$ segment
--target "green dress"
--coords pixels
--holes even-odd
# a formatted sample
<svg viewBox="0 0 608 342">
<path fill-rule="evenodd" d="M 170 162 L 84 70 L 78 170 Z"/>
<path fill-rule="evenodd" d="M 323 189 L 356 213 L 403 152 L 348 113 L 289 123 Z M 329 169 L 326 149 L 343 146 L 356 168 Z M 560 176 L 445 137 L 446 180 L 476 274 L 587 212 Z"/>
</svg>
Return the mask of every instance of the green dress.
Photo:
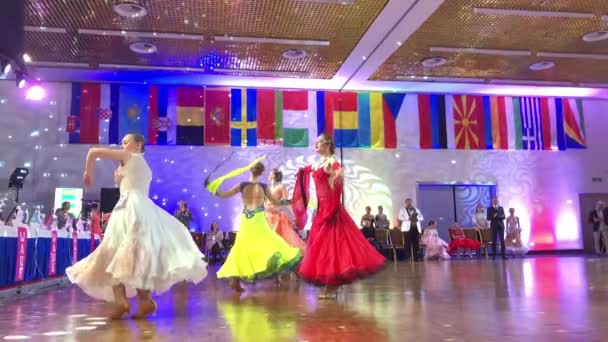
<svg viewBox="0 0 608 342">
<path fill-rule="evenodd" d="M 240 218 L 240 228 L 237 234 L 235 243 L 223 265 L 217 273 L 217 278 L 227 278 L 236 277 L 248 283 L 259 279 L 272 277 L 280 273 L 292 270 L 300 261 L 302 257 L 300 249 L 291 247 L 276 233 L 269 226 L 264 213 L 264 207 L 251 210 L 244 209 Z M 255 186 L 254 183 L 245 182 L 240 185 L 241 191 L 248 185 Z M 265 189 L 266 185 L 259 182 L 257 186 L 261 186 Z"/>
</svg>

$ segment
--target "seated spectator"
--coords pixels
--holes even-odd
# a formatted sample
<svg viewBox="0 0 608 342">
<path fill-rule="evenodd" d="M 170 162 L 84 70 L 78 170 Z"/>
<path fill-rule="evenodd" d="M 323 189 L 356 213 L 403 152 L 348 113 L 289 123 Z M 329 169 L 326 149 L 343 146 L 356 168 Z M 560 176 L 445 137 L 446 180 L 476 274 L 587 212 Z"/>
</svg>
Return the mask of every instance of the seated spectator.
<svg viewBox="0 0 608 342">
<path fill-rule="evenodd" d="M 383 212 L 383 206 L 378 206 L 378 213 L 375 217 L 375 228 L 378 229 L 389 229 L 390 227 L 390 222 L 387 217 Z"/>
<path fill-rule="evenodd" d="M 366 238 L 374 238 L 375 234 L 374 233 L 374 217 L 371 213 L 371 208 L 372 207 L 368 206 L 364 209 L 366 210 L 366 214 L 362 216 L 361 221 L 362 232 Z"/>
<path fill-rule="evenodd" d="M 223 243 L 224 237 L 223 232 L 219 230 L 218 222 L 213 221 L 211 226 L 210 231 L 207 235 L 207 239 L 206 243 L 208 254 L 209 262 L 214 262 L 221 261 L 222 257 L 222 252 L 225 248 Z"/>
<path fill-rule="evenodd" d="M 472 250 L 478 250 L 481 248 L 481 244 L 479 241 L 468 238 L 466 238 L 463 230 L 458 223 L 454 223 L 449 230 L 451 240 L 449 245 L 448 252 L 451 256 L 457 254 L 459 250 L 463 250 L 463 258 L 468 251 L 469 257 L 472 257 Z"/>
<path fill-rule="evenodd" d="M 486 215 L 484 206 L 480 203 L 479 203 L 476 208 L 475 212 L 473 216 L 473 221 L 477 229 L 489 229 L 489 223 Z"/>
<path fill-rule="evenodd" d="M 69 231 L 74 231 L 76 222 L 75 217 L 72 213 L 69 212 L 71 205 L 69 201 L 67 201 L 62 203 L 61 208 L 59 208 L 55 211 L 55 215 L 57 220 L 57 229 L 65 229 Z"/>
<path fill-rule="evenodd" d="M 425 260 L 449 260 L 450 256 L 447 252 L 448 244 L 443 240 L 439 236 L 436 225 L 435 221 L 430 220 L 427 227 L 422 234 L 421 243 L 425 245 Z"/>
<path fill-rule="evenodd" d="M 190 224 L 193 218 L 192 213 L 188 207 L 186 201 L 181 200 L 180 202 L 179 200 L 179 208 L 175 211 L 174 215 L 189 231 L 190 229 Z"/>
</svg>

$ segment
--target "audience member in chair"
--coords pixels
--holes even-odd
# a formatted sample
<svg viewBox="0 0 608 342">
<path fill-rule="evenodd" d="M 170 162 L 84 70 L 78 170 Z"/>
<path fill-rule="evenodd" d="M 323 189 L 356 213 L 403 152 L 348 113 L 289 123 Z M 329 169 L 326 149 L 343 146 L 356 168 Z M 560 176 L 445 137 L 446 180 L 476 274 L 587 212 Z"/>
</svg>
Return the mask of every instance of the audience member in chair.
<svg viewBox="0 0 608 342">
<path fill-rule="evenodd" d="M 190 229 L 190 224 L 193 218 L 192 213 L 188 207 L 186 201 L 182 200 L 180 201 L 179 202 L 179 208 L 175 211 L 174 215 L 189 231 Z"/>
<path fill-rule="evenodd" d="M 398 218 L 399 220 L 399 226 L 404 235 L 407 235 L 408 246 L 410 249 L 414 259 L 416 262 L 418 259 L 420 232 L 419 222 L 423 222 L 423 216 L 419 209 L 414 207 L 411 199 L 407 198 L 405 201 L 405 205 L 400 210 Z"/>
<path fill-rule="evenodd" d="M 478 250 L 481 248 L 481 244 L 479 241 L 471 239 L 466 237 L 463 230 L 458 223 L 454 223 L 450 229 L 448 230 L 451 238 L 448 251 L 450 255 L 454 255 L 458 253 L 459 249 L 463 251 L 462 256 L 464 257 L 467 252 L 470 258 L 473 250 Z"/>
<path fill-rule="evenodd" d="M 492 200 L 492 205 L 487 210 L 487 218 L 490 222 L 490 226 L 492 233 L 492 239 L 493 257 L 495 257 L 497 253 L 496 244 L 499 239 L 501 246 L 501 254 L 503 259 L 506 259 L 504 238 L 504 234 L 505 228 L 504 221 L 506 217 L 503 207 L 498 204 L 498 200 L 495 196 Z"/>
<path fill-rule="evenodd" d="M 476 208 L 475 212 L 473 216 L 473 221 L 475 225 L 475 228 L 485 230 L 485 229 L 489 229 L 488 221 L 483 205 L 479 203 Z"/>
<path fill-rule="evenodd" d="M 387 217 L 383 212 L 383 206 L 378 206 L 378 213 L 375 217 L 375 228 L 378 229 L 389 229 L 390 227 L 390 222 Z"/>
<path fill-rule="evenodd" d="M 207 235 L 207 239 L 206 244 L 209 258 L 209 262 L 216 262 L 222 260 L 222 251 L 224 250 L 223 239 L 224 241 L 224 236 L 223 232 L 219 230 L 218 223 L 215 221 L 213 221 L 209 232 Z"/>
<path fill-rule="evenodd" d="M 424 231 L 422 235 L 421 241 L 425 246 L 425 260 L 449 260 L 450 256 L 447 252 L 448 244 L 443 240 L 439 236 L 436 225 L 435 221 L 430 220 L 427 227 Z"/>
<path fill-rule="evenodd" d="M 371 213 L 371 207 L 367 205 L 365 209 L 367 213 L 362 216 L 360 224 L 362 229 L 361 229 L 364 236 L 369 239 L 375 237 L 374 228 L 374 223 L 375 219 L 373 215 Z"/>
</svg>

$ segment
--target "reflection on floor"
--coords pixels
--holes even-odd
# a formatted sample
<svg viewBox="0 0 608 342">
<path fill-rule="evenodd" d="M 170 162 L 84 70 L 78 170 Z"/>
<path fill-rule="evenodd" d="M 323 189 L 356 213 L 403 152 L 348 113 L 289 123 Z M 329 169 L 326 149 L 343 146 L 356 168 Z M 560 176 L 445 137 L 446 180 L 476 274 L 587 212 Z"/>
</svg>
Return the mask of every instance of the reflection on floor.
<svg viewBox="0 0 608 342">
<path fill-rule="evenodd" d="M 239 297 L 232 294 L 225 282 L 216 280 L 213 273 L 199 286 L 179 285 L 159 298 L 159 312 L 148 321 L 111 321 L 104 318 L 105 304 L 89 299 L 77 288 L 60 289 L 27 298 L 0 304 L 0 338 L 13 339 L 80 341 L 272 341 L 488 341 L 604 341 L 608 333 L 608 259 L 577 257 L 539 257 L 496 261 L 474 260 L 442 262 L 392 264 L 376 276 L 346 287 L 341 292 L 337 301 L 320 301 L 316 299 L 317 290 L 312 286 L 295 281 L 278 288 L 268 281 L 248 286 L 248 291 Z"/>
</svg>

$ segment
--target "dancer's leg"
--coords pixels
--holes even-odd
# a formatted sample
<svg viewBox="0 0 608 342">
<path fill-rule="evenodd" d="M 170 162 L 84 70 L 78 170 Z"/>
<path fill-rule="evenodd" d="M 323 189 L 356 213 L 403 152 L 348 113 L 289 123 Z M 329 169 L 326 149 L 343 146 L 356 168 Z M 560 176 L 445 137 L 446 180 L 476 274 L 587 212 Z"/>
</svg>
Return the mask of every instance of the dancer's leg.
<svg viewBox="0 0 608 342">
<path fill-rule="evenodd" d="M 137 314 L 134 315 L 133 318 L 138 319 L 142 319 L 155 312 L 157 308 L 156 302 L 152 299 L 150 290 L 137 289 L 137 295 L 139 302 L 139 306 Z"/>
<path fill-rule="evenodd" d="M 319 299 L 335 299 L 337 295 L 337 292 L 339 288 L 339 286 L 331 285 L 327 285 L 324 289 L 322 293 L 319 295 Z"/>
<path fill-rule="evenodd" d="M 232 277 L 230 281 L 230 287 L 236 292 L 244 292 L 244 290 L 241 285 L 240 283 L 240 279 L 236 277 Z"/>
<path fill-rule="evenodd" d="M 126 295 L 126 290 L 124 285 L 120 284 L 112 287 L 114 298 L 113 308 L 110 314 L 110 319 L 121 319 L 124 315 L 129 313 L 130 309 L 129 302 Z"/>
</svg>

